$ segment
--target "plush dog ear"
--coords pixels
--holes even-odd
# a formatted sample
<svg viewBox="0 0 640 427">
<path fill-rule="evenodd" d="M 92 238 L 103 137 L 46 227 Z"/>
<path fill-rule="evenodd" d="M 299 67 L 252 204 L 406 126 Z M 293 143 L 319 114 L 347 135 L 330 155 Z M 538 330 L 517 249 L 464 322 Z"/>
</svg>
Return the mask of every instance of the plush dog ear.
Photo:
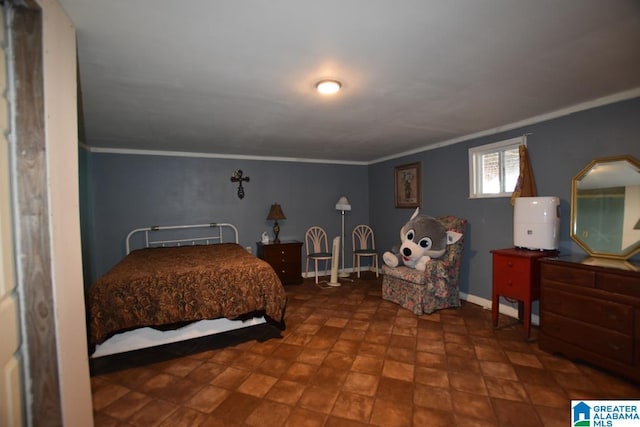
<svg viewBox="0 0 640 427">
<path fill-rule="evenodd" d="M 463 235 L 464 234 L 453 231 L 447 231 L 447 245 L 455 243 L 463 236 Z"/>
<path fill-rule="evenodd" d="M 410 221 L 417 217 L 419 213 L 419 209 L 421 208 L 417 207 L 415 211 L 411 217 L 409 221 Z"/>
</svg>

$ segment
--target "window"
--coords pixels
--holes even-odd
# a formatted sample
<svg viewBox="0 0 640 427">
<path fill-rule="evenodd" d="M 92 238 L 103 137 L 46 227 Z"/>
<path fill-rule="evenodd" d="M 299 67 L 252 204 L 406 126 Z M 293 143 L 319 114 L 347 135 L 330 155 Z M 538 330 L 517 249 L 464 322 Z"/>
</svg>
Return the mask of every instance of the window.
<svg viewBox="0 0 640 427">
<path fill-rule="evenodd" d="M 519 174 L 519 146 L 526 143 L 526 136 L 519 137 L 469 149 L 469 168 L 470 198 L 505 197 L 510 197 L 515 187 Z"/>
</svg>

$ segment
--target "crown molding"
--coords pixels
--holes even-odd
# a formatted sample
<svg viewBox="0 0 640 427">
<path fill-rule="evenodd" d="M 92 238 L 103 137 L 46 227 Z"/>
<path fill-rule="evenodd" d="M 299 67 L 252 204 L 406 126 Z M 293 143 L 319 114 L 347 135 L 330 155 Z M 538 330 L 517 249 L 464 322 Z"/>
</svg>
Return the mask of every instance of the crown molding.
<svg viewBox="0 0 640 427">
<path fill-rule="evenodd" d="M 113 154 L 182 157 L 207 158 L 262 161 L 329 164 L 354 165 L 371 165 L 448 146 L 478 138 L 495 134 L 539 123 L 598 107 L 640 97 L 640 87 L 632 89 L 582 103 L 508 124 L 446 140 L 437 142 L 426 146 L 369 161 L 355 161 L 320 159 L 299 158 L 295 157 L 276 157 L 230 154 L 169 151 L 116 148 L 92 147 L 83 142 L 80 143 L 80 147 L 92 153 L 104 153 Z"/>
<path fill-rule="evenodd" d="M 231 154 L 209 153 L 170 151 L 113 148 L 93 147 L 81 142 L 80 147 L 92 153 L 101 153 L 127 155 L 165 156 L 176 157 L 209 158 L 223 159 L 248 160 L 278 162 L 312 163 L 329 164 L 358 165 L 367 166 L 367 162 L 321 159 L 313 159 L 289 157 L 278 157 L 260 156 Z"/>
<path fill-rule="evenodd" d="M 495 134 L 539 123 L 598 107 L 635 98 L 640 97 L 640 86 L 633 89 L 599 98 L 572 106 L 519 121 L 493 128 L 451 139 L 438 142 L 417 149 L 411 150 L 374 160 L 367 164 L 373 164 L 444 147 L 477 138 Z"/>
</svg>

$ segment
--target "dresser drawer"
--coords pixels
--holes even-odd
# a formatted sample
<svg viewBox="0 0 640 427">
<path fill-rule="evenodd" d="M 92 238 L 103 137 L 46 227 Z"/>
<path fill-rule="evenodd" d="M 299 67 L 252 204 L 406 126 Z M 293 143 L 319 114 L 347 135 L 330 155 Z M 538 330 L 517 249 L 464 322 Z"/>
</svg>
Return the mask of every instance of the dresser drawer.
<svg viewBox="0 0 640 427">
<path fill-rule="evenodd" d="M 602 356 L 628 364 L 632 364 L 633 346 L 633 341 L 631 337 L 590 324 L 558 315 L 545 310 L 541 316 L 541 327 L 543 332 L 548 335 L 572 344 Z"/>
<path fill-rule="evenodd" d="M 544 281 L 550 281 L 559 282 L 573 286 L 594 287 L 595 285 L 595 272 L 586 270 L 545 263 L 543 262 L 541 266 L 541 279 Z"/>
<path fill-rule="evenodd" d="M 629 276 L 620 274 L 602 273 L 597 273 L 596 288 L 619 294 L 640 298 L 640 276 Z"/>
<path fill-rule="evenodd" d="M 635 335 L 634 340 L 635 338 L 634 353 L 634 364 L 636 367 L 640 367 L 640 308 L 635 308 L 635 323 L 634 327 Z"/>
<path fill-rule="evenodd" d="M 632 306 L 592 298 L 565 292 L 554 289 L 542 287 L 542 305 L 541 309 L 545 312 L 548 311 L 573 319 L 578 320 L 604 328 L 611 329 L 629 336 L 633 334 L 634 311 Z"/>
</svg>

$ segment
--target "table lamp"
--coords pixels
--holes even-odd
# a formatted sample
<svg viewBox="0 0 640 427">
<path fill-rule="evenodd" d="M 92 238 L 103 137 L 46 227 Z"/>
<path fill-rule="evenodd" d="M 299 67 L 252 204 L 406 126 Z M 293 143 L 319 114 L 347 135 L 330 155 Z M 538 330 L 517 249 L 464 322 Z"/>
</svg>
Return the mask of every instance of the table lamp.
<svg viewBox="0 0 640 427">
<path fill-rule="evenodd" d="M 274 243 L 280 243 L 279 237 L 278 237 L 280 229 L 278 222 L 280 220 L 287 219 L 283 212 L 281 206 L 277 203 L 271 204 L 270 210 L 267 217 L 267 220 L 274 220 L 275 222 L 273 227 L 274 237 Z"/>
</svg>

